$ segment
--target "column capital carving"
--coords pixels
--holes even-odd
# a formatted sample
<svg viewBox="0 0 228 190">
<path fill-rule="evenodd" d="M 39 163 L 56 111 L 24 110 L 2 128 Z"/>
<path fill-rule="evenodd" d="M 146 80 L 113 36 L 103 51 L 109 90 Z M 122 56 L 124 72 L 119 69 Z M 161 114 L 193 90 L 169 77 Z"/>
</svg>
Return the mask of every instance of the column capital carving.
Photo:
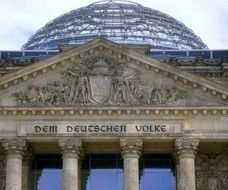
<svg viewBox="0 0 228 190">
<path fill-rule="evenodd" d="M 181 138 L 176 139 L 175 144 L 176 151 L 176 155 L 179 157 L 194 157 L 194 159 L 196 154 L 197 154 L 199 143 L 199 139 L 185 137 L 181 137 Z"/>
<path fill-rule="evenodd" d="M 2 141 L 2 145 L 8 156 L 9 155 L 18 155 L 22 156 L 27 149 L 27 144 L 26 140 L 22 139 L 7 139 Z"/>
<path fill-rule="evenodd" d="M 80 156 L 80 152 L 82 152 L 82 140 L 80 139 L 60 139 L 59 141 L 59 145 L 62 151 L 64 158 L 65 156 L 68 157 L 74 157 L 79 158 Z"/>
<path fill-rule="evenodd" d="M 120 146 L 122 150 L 122 157 L 125 158 L 129 157 L 130 158 L 134 157 L 138 158 L 142 155 L 141 154 L 142 149 L 143 141 L 142 139 L 128 138 L 121 138 L 120 141 Z"/>
</svg>

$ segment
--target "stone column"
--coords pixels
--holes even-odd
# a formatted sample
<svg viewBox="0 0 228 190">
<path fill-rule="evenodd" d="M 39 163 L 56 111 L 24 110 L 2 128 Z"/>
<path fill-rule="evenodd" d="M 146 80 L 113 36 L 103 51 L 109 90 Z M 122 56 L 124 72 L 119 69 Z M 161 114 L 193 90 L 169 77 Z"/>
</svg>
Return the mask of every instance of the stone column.
<svg viewBox="0 0 228 190">
<path fill-rule="evenodd" d="M 33 156 L 31 148 L 29 151 L 26 151 L 22 162 L 22 189 L 25 190 L 32 190 L 32 158 Z"/>
<path fill-rule="evenodd" d="M 79 157 L 78 164 L 78 190 L 81 190 L 81 169 L 82 165 L 82 161 Z"/>
<path fill-rule="evenodd" d="M 178 164 L 177 171 L 177 178 L 178 176 L 177 183 L 177 190 L 196 190 L 195 173 L 195 158 L 197 151 L 199 143 L 199 140 L 191 138 L 178 138 L 175 143 L 177 154 L 177 166 Z"/>
<path fill-rule="evenodd" d="M 124 190 L 139 190 L 139 159 L 141 155 L 141 151 L 143 142 L 141 139 L 132 139 L 122 138 L 124 139 L 120 139 L 120 145 L 122 149 L 122 156 L 124 160 Z"/>
<path fill-rule="evenodd" d="M 81 190 L 82 188 L 82 176 L 81 171 L 82 173 L 81 169 L 82 171 L 82 164 L 85 157 L 85 154 L 83 150 L 81 148 L 80 155 L 78 161 L 78 190 Z"/>
<path fill-rule="evenodd" d="M 3 151 L 0 151 L 0 190 L 4 190 L 5 189 L 6 173 L 6 157 Z"/>
<path fill-rule="evenodd" d="M 78 161 L 82 144 L 82 141 L 79 139 L 67 139 L 65 140 L 59 140 L 59 146 L 61 147 L 63 156 L 63 186 L 62 190 L 78 190 L 79 186 L 78 172 L 79 168 Z"/>
<path fill-rule="evenodd" d="M 180 172 L 179 167 L 179 160 L 177 156 L 177 152 L 175 151 L 174 150 L 172 157 L 175 164 L 174 173 L 174 174 L 176 178 L 176 184 L 179 184 L 179 181 L 178 181 L 180 177 L 179 176 L 179 170 Z"/>
<path fill-rule="evenodd" d="M 5 189 L 8 190 L 22 190 L 22 162 L 23 154 L 26 149 L 27 145 L 25 140 L 19 139 L 11 139 L 7 140 L 4 140 L 2 144 L 6 152 L 6 180 Z"/>
</svg>

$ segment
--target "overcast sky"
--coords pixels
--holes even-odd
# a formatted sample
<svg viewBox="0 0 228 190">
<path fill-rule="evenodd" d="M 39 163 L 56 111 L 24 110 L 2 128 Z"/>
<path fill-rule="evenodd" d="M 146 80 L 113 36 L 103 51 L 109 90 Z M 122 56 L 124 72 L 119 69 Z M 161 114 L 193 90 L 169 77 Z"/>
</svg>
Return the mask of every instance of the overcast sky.
<svg viewBox="0 0 228 190">
<path fill-rule="evenodd" d="M 64 13 L 83 6 L 87 6 L 97 0 L 0 0 L 0 50 L 19 50 L 23 44 L 27 41 L 29 37 L 48 22 Z M 131 0 L 145 6 L 156 9 L 169 15 L 184 23 L 188 27 L 192 29 L 208 46 L 211 49 L 228 49 L 228 0 Z"/>
</svg>

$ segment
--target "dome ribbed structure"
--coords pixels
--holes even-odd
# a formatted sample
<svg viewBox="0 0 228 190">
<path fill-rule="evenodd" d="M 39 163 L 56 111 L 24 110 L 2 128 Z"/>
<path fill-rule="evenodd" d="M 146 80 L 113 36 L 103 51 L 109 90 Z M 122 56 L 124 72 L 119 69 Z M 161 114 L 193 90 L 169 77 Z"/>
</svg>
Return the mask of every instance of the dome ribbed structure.
<svg viewBox="0 0 228 190">
<path fill-rule="evenodd" d="M 108 0 L 110 1 L 100 1 L 87 6 L 69 12 L 60 16 L 48 23 L 34 34 L 23 46 L 22 49 L 34 50 L 53 49 L 58 49 L 58 44 L 81 44 L 94 39 L 97 37 L 103 37 L 117 43 L 138 44 L 149 44 L 156 48 L 165 49 L 205 49 L 207 47 L 198 36 L 193 33 L 191 29 L 187 28 L 184 24 L 180 22 L 168 15 L 158 11 L 130 1 Z"/>
</svg>

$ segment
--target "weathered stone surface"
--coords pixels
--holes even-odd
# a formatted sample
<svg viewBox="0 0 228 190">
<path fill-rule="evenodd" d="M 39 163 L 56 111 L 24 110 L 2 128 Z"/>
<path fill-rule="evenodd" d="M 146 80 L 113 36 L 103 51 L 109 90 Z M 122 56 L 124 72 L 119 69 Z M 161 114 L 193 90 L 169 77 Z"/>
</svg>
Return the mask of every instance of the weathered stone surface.
<svg viewBox="0 0 228 190">
<path fill-rule="evenodd" d="M 79 186 L 80 188 L 79 181 L 79 177 L 78 173 L 79 167 L 79 157 L 80 151 L 82 147 L 82 141 L 79 139 L 61 139 L 63 140 L 59 140 L 59 145 L 62 150 L 63 156 L 63 184 L 62 186 L 63 190 L 78 190 Z"/>
<path fill-rule="evenodd" d="M 33 177 L 32 169 L 33 155 L 32 149 L 31 148 L 27 150 L 24 154 L 22 162 L 22 189 L 25 190 L 32 190 L 33 180 L 34 180 Z"/>
<path fill-rule="evenodd" d="M 22 157 L 27 147 L 26 141 L 22 139 L 18 139 L 14 138 L 15 139 L 11 139 L 3 140 L 2 145 L 4 149 L 5 150 L 7 155 L 13 155 L 20 156 Z"/>
<path fill-rule="evenodd" d="M 0 85 L 2 89 L 0 93 L 1 97 L 1 105 L 19 105 L 33 106 L 90 105 L 118 105 L 167 105 L 171 106 L 192 105 L 227 105 L 228 89 L 218 84 L 183 71 L 171 65 L 157 61 L 147 56 L 130 49 L 122 47 L 102 39 L 99 39 L 76 48 L 71 49 L 58 55 L 45 60 L 8 75 L 0 78 Z M 9 87 L 12 87 L 10 91 L 6 92 Z M 54 74 L 56 79 L 52 81 Z M 58 77 L 61 72 L 62 78 Z M 98 85 L 100 90 L 97 90 Z M 11 96 L 13 93 L 15 97 Z"/>
<path fill-rule="evenodd" d="M 23 92 L 17 92 L 12 95 L 16 98 L 17 105 L 22 106 L 41 106 L 50 105 L 54 106 L 67 105 L 84 105 L 88 106 L 97 105 L 103 105 L 107 106 L 114 105 L 157 105 L 174 104 L 177 102 L 185 100 L 186 93 L 177 89 L 173 86 L 165 84 L 156 85 L 154 84 L 149 86 L 145 85 L 145 82 L 141 79 L 140 72 L 130 67 L 125 63 L 118 61 L 106 56 L 94 56 L 96 57 L 89 58 L 79 63 L 75 64 L 66 70 L 62 72 L 62 80 L 55 81 L 54 83 L 48 83 L 44 86 L 30 86 Z"/>
<path fill-rule="evenodd" d="M 190 138 L 180 138 L 176 139 L 176 146 L 178 161 L 177 160 L 178 167 L 176 168 L 180 171 L 176 172 L 178 173 L 177 188 L 179 190 L 187 190 L 185 189 L 192 190 L 196 190 L 195 175 L 195 155 L 197 151 L 199 143 L 199 140 Z"/>
<path fill-rule="evenodd" d="M 2 144 L 4 149 L 5 149 L 7 157 L 6 158 L 6 184 L 5 186 L 6 190 L 22 190 L 22 160 L 23 154 L 26 149 L 26 141 L 22 139 L 11 139 L 7 140 L 4 140 Z"/>
<path fill-rule="evenodd" d="M 224 190 L 228 189 L 228 156 L 224 154 L 216 155 L 217 154 L 206 155 L 202 155 L 202 154 L 197 156 L 196 161 L 196 184 L 197 190 L 206 190 L 204 189 L 213 190 Z"/>
<path fill-rule="evenodd" d="M 123 138 L 121 139 L 120 140 L 120 144 L 122 151 L 122 156 L 124 160 L 124 190 L 138 190 L 139 188 L 139 156 L 140 158 L 143 142 L 141 139 L 131 138 Z"/>
<path fill-rule="evenodd" d="M 120 152 L 119 137 L 127 137 L 121 140 L 121 150 L 124 160 L 125 174 L 124 190 L 138 190 L 138 160 L 141 155 L 143 141 L 145 150 L 154 153 L 173 153 L 175 139 L 181 136 L 198 138 L 205 144 L 209 141 L 216 143 L 217 147 L 211 147 L 209 152 L 225 153 L 223 147 L 227 142 L 228 136 L 227 121 L 228 110 L 227 103 L 228 91 L 226 87 L 182 71 L 174 66 L 154 60 L 137 52 L 106 41 L 99 40 L 71 49 L 51 58 L 36 63 L 21 70 L 0 78 L 0 140 L 5 139 L 22 137 L 27 139 L 38 152 L 59 153 L 61 148 L 63 155 L 65 172 L 64 176 L 64 190 L 75 187 L 80 188 L 78 180 L 79 165 L 78 161 L 81 150 L 81 141 L 76 139 L 79 137 L 83 139 L 89 152 Z M 178 168 L 177 181 L 179 190 L 195 190 L 194 175 L 195 171 L 194 160 L 197 150 L 198 142 L 191 138 L 181 138 L 176 141 L 176 148 L 179 159 L 177 163 Z M 16 142 L 11 143 L 4 141 L 4 146 L 9 154 L 7 161 L 7 190 L 20 190 L 20 177 L 22 154 L 24 150 L 23 142 L 19 146 Z M 74 133 L 67 134 L 64 130 L 69 125 L 90 125 L 92 124 L 100 125 L 121 124 L 127 125 L 126 132 L 113 129 L 114 133 L 96 133 L 92 132 Z M 222 172 L 209 176 L 204 169 L 197 170 L 197 180 L 201 179 L 207 182 L 197 182 L 199 188 L 204 187 L 213 189 L 226 188 L 227 181 L 225 165 L 223 165 Z M 167 125 L 166 133 L 138 132 L 134 125 L 147 125 L 151 123 L 155 125 Z M 42 133 L 34 133 L 34 124 L 42 127 Z M 64 138 L 74 137 L 69 140 L 58 141 L 59 137 Z M 46 126 L 57 126 L 57 132 L 52 128 Z M 13 183 L 9 184 L 9 179 L 16 178 Z M 82 176 L 84 183 L 88 176 Z M 207 158 L 211 163 L 215 159 Z M 94 127 L 86 129 L 95 131 Z M 226 161 L 215 161 L 222 163 Z M 16 106 L 15 97 L 18 103 Z M 28 165 L 24 165 L 26 170 Z"/>
<path fill-rule="evenodd" d="M 183 158 L 187 157 L 186 158 L 190 157 L 191 158 L 192 156 L 194 160 L 195 156 L 195 155 L 197 152 L 199 144 L 199 140 L 197 139 L 186 137 L 182 137 L 184 138 L 177 138 L 175 144 L 176 146 L 177 156 L 180 158 L 184 157 Z"/>
<path fill-rule="evenodd" d="M 3 190 L 5 189 L 6 173 L 6 159 L 5 155 L 1 150 L 0 152 L 0 189 Z"/>
</svg>

